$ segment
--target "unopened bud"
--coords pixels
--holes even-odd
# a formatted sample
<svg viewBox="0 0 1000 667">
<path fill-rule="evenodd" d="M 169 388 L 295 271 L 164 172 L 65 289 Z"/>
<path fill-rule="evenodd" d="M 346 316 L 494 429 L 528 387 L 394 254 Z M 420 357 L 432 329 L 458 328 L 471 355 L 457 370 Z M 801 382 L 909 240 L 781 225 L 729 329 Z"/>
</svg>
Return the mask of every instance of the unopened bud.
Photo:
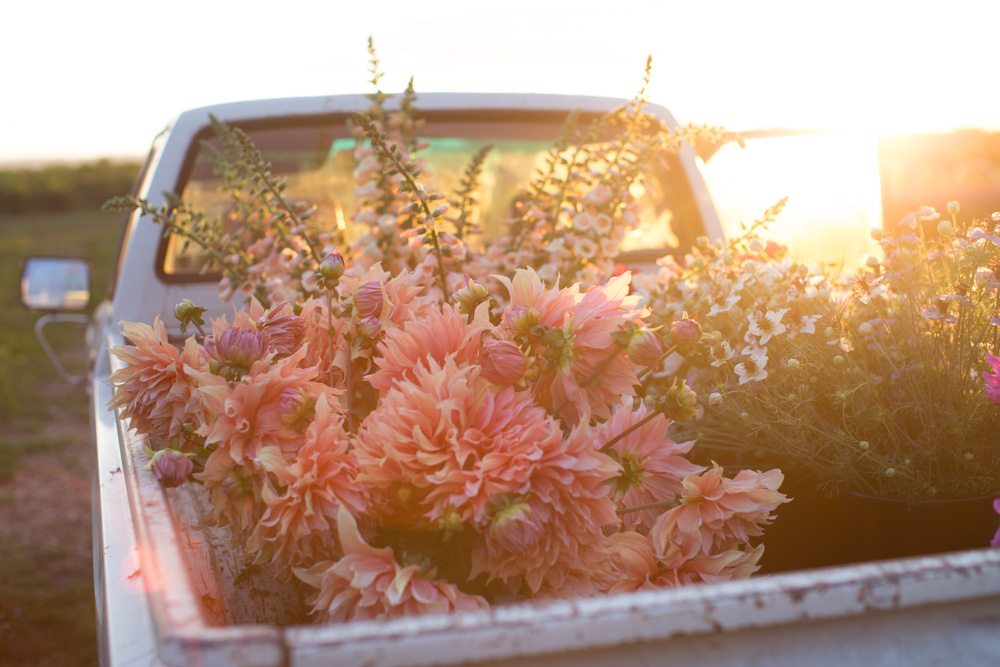
<svg viewBox="0 0 1000 667">
<path fill-rule="evenodd" d="M 467 285 L 455 293 L 455 298 L 459 306 L 460 312 L 469 315 L 475 312 L 476 308 L 489 297 L 488 290 L 481 284 L 475 281 L 470 280 Z"/>
<path fill-rule="evenodd" d="M 358 321 L 357 328 L 358 335 L 368 340 L 376 340 L 381 333 L 382 329 L 381 321 L 376 316 L 367 316 Z"/>
<path fill-rule="evenodd" d="M 685 318 L 674 322 L 670 328 L 670 336 L 672 341 L 677 345 L 681 345 L 697 343 L 701 336 L 701 326 L 694 320 L 690 318 Z"/>
<path fill-rule="evenodd" d="M 182 333 L 186 333 L 187 327 L 193 325 L 201 328 L 205 324 L 203 316 L 207 309 L 196 306 L 193 302 L 188 299 L 184 299 L 177 304 L 174 311 L 174 315 L 180 324 Z"/>
<path fill-rule="evenodd" d="M 513 384 L 521 378 L 526 368 L 526 360 L 520 348 L 514 343 L 503 340 L 492 340 L 485 342 L 480 353 L 480 363 L 483 377 L 489 381 L 499 385 L 508 385 Z"/>
<path fill-rule="evenodd" d="M 679 381 L 675 379 L 671 387 L 664 396 L 661 409 L 662 413 L 670 419 L 678 421 L 685 421 L 695 416 L 698 412 L 697 395 L 683 380 Z"/>
<path fill-rule="evenodd" d="M 345 262 L 343 256 L 337 252 L 326 254 L 320 263 L 318 270 L 319 275 L 325 280 L 331 282 L 336 282 L 344 274 L 345 266 Z"/>
<path fill-rule="evenodd" d="M 722 404 L 723 400 L 723 395 L 719 392 L 712 392 L 709 396 L 708 401 L 711 406 L 718 406 Z"/>
<path fill-rule="evenodd" d="M 946 208 L 947 212 L 951 215 L 956 215 L 960 210 L 960 202 L 953 200 L 948 202 L 947 203 Z"/>
<path fill-rule="evenodd" d="M 362 284 L 355 293 L 354 298 L 354 303 L 360 316 L 363 317 L 373 316 L 378 317 L 382 311 L 383 305 L 383 288 L 380 282 L 373 281 Z"/>
<path fill-rule="evenodd" d="M 187 481 L 193 470 L 193 462 L 183 453 L 174 449 L 167 448 L 155 452 L 146 467 L 152 471 L 157 480 L 165 487 L 175 487 Z"/>
<path fill-rule="evenodd" d="M 954 233 L 954 229 L 952 223 L 948 220 L 943 220 L 938 223 L 937 229 L 939 233 L 944 236 L 949 236 Z"/>
<path fill-rule="evenodd" d="M 512 307 L 507 311 L 506 316 L 508 327 L 518 335 L 523 336 L 529 336 L 539 322 L 540 314 L 536 309 L 526 306 L 521 305 Z"/>
<path fill-rule="evenodd" d="M 649 329 L 640 329 L 634 333 L 627 345 L 627 353 L 631 360 L 637 365 L 648 368 L 658 365 L 665 351 L 660 338 L 655 332 Z"/>
</svg>

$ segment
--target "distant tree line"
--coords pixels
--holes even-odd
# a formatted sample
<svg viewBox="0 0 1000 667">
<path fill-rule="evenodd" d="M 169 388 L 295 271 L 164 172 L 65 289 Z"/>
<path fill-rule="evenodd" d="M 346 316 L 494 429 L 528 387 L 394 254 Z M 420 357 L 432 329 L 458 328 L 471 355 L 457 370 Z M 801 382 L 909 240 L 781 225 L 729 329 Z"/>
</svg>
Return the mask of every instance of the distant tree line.
<svg viewBox="0 0 1000 667">
<path fill-rule="evenodd" d="M 139 162 L 125 162 L 103 159 L 98 161 L 71 165 L 51 165 L 35 168 L 0 169 L 0 214 L 17 214 L 67 211 L 72 210 L 96 210 L 110 197 L 126 194 L 130 191 L 139 169 Z"/>
</svg>

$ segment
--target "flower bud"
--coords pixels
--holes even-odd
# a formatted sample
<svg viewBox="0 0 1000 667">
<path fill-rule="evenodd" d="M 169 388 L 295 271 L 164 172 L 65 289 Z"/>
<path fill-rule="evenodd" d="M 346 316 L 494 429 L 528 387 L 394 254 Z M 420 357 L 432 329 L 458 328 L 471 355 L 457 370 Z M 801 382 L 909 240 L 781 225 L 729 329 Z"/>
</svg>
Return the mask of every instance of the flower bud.
<svg viewBox="0 0 1000 667">
<path fill-rule="evenodd" d="M 677 421 L 685 421 L 695 416 L 698 412 L 697 395 L 683 380 L 679 381 L 675 378 L 674 382 L 663 398 L 660 411 L 668 418 Z"/>
<path fill-rule="evenodd" d="M 152 471 L 157 480 L 165 487 L 175 487 L 187 481 L 193 470 L 193 462 L 183 453 L 174 449 L 167 448 L 154 452 L 146 467 Z"/>
<path fill-rule="evenodd" d="M 188 299 L 184 299 L 177 304 L 174 311 L 174 315 L 180 324 L 182 333 L 186 333 L 187 327 L 193 325 L 200 327 L 204 326 L 205 322 L 202 316 L 206 312 L 206 308 L 197 307 L 193 302 Z"/>
<path fill-rule="evenodd" d="M 381 282 L 374 281 L 362 284 L 357 290 L 354 295 L 354 304 L 360 316 L 364 318 L 371 316 L 378 317 L 381 313 L 383 306 L 383 291 Z"/>
<path fill-rule="evenodd" d="M 538 543 L 544 533 L 544 528 L 537 516 L 526 502 L 521 501 L 512 503 L 497 512 L 487 530 L 487 537 L 507 551 L 514 553 L 526 551 Z"/>
<path fill-rule="evenodd" d="M 358 335 L 368 340 L 376 340 L 381 333 L 382 329 L 381 321 L 376 316 L 367 316 L 358 321 L 357 328 Z"/>
<path fill-rule="evenodd" d="M 337 252 L 333 252 L 324 256 L 319 266 L 318 273 L 325 281 L 334 282 L 338 281 L 345 271 L 345 262 L 343 256 Z"/>
<path fill-rule="evenodd" d="M 659 336 L 653 331 L 649 329 L 640 329 L 634 333 L 627 345 L 627 352 L 631 360 L 639 366 L 650 368 L 658 364 L 665 351 Z"/>
<path fill-rule="evenodd" d="M 709 396 L 708 401 L 711 406 L 718 406 L 722 404 L 723 400 L 723 395 L 719 392 L 712 392 Z"/>
<path fill-rule="evenodd" d="M 533 329 L 538 325 L 540 316 L 539 312 L 535 309 L 527 306 L 520 305 L 511 307 L 506 314 L 507 326 L 517 334 L 523 336 L 527 336 L 531 334 Z"/>
<path fill-rule="evenodd" d="M 941 220 L 938 225 L 937 229 L 940 234 L 944 236 L 949 236 L 953 234 L 954 230 L 953 226 L 951 222 L 947 220 Z"/>
<path fill-rule="evenodd" d="M 947 212 L 951 215 L 956 215 L 960 210 L 960 202 L 953 200 L 946 203 L 946 208 Z"/>
<path fill-rule="evenodd" d="M 459 306 L 460 312 L 467 315 L 471 315 L 482 302 L 489 298 L 489 294 L 486 288 L 481 284 L 475 281 L 470 280 L 467 285 L 455 293 L 455 299 Z"/>
<path fill-rule="evenodd" d="M 858 448 L 862 451 L 868 451 L 870 448 L 870 443 L 867 441 L 858 441 Z"/>
<path fill-rule="evenodd" d="M 521 378 L 526 368 L 526 361 L 523 354 L 518 346 L 511 342 L 503 340 L 492 340 L 485 342 L 480 353 L 480 362 L 482 370 L 482 377 L 495 384 L 502 385 L 508 385 L 513 384 Z"/>
<path fill-rule="evenodd" d="M 206 344 L 206 348 L 211 356 L 221 364 L 222 374 L 228 378 L 232 375 L 234 379 L 240 377 L 247 372 L 253 364 L 263 358 L 267 354 L 268 340 L 264 333 L 256 329 L 243 329 L 233 326 L 229 326 L 219 335 L 210 339 Z"/>
<path fill-rule="evenodd" d="M 676 345 L 692 344 L 697 343 L 701 336 L 701 327 L 696 321 L 690 318 L 674 321 L 669 330 L 671 339 Z"/>
</svg>

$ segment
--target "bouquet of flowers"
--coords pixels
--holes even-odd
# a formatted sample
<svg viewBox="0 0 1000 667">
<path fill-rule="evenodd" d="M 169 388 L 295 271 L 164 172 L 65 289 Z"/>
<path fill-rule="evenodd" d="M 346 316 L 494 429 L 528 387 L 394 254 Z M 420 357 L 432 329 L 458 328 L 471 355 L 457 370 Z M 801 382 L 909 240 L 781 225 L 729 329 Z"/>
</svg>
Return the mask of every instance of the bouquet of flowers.
<svg viewBox="0 0 1000 667">
<path fill-rule="evenodd" d="M 230 527 L 252 561 L 311 586 L 314 614 L 327 622 L 479 608 L 510 600 L 610 593 L 750 576 L 764 552 L 758 539 L 783 502 L 781 471 L 735 473 L 688 459 L 695 441 L 676 441 L 670 429 L 699 412 L 698 398 L 686 384 L 658 373 L 664 359 L 689 338 L 694 321 L 670 330 L 650 326 L 651 311 L 631 289 L 629 272 L 613 275 L 617 241 L 635 218 L 630 191 L 648 157 L 704 130 L 667 132 L 643 114 L 644 95 L 599 121 L 601 134 L 614 129 L 614 140 L 589 148 L 584 138 L 562 137 L 508 226 L 509 234 L 487 245 L 477 243 L 474 210 L 477 164 L 470 165 L 460 191 L 452 198 L 425 185 L 411 86 L 397 111 L 386 111 L 383 92 L 372 96 L 372 113 L 355 116 L 358 209 L 352 219 L 370 230 L 348 248 L 335 231 L 312 225 L 314 208 L 284 196 L 284 187 L 245 134 L 217 122 L 222 147 L 217 164 L 233 204 L 222 220 L 213 220 L 179 200 L 159 209 L 144 201 L 121 199 L 116 206 L 135 207 L 205 252 L 225 298 L 242 297 L 231 316 L 206 320 L 205 310 L 186 300 L 173 313 L 189 336 L 180 350 L 169 342 L 164 322 L 123 324 L 127 344 L 114 352 L 126 365 L 113 374 L 114 406 L 150 441 L 150 468 L 163 484 L 201 483 L 210 495 L 214 520 Z"/>
<path fill-rule="evenodd" d="M 871 258 L 862 270 L 848 275 L 811 269 L 786 258 L 784 249 L 760 238 L 758 224 L 724 246 L 702 243 L 682 265 L 666 259 L 651 293 L 654 318 L 665 324 L 686 310 L 699 312 L 705 332 L 702 348 L 685 360 L 688 380 L 709 399 L 703 419 L 691 430 L 724 461 L 766 461 L 802 471 L 823 489 L 905 501 L 975 498 L 994 495 L 1000 487 L 1000 454 L 995 446 L 1000 420 L 1000 363 L 995 355 L 1000 346 L 1000 214 L 989 220 L 959 221 L 957 203 L 951 202 L 946 220 L 929 207 L 910 214 L 895 226 L 872 233 L 884 249 L 884 260 Z"/>
</svg>

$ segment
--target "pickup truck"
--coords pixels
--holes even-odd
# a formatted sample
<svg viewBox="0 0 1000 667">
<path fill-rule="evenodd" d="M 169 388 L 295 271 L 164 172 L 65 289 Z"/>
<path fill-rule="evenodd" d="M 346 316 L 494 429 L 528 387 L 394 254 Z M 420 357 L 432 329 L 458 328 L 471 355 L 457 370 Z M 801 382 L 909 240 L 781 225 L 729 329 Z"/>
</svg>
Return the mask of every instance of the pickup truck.
<svg viewBox="0 0 1000 667">
<path fill-rule="evenodd" d="M 93 489 L 93 552 L 101 663 L 107 665 L 303 667 L 332 664 L 357 665 L 487 664 L 492 665 L 674 664 L 685 662 L 740 665 L 1000 665 L 1000 550 L 984 550 L 776 573 L 739 581 L 559 602 L 513 604 L 482 612 L 323 626 L 307 624 L 287 585 L 244 565 L 225 530 L 205 522 L 206 500 L 193 483 L 167 490 L 147 470 L 146 442 L 108 407 L 112 392 L 107 378 L 121 364 L 108 350 L 123 343 L 120 321 L 150 322 L 186 297 L 222 314 L 214 277 L 199 271 L 198 257 L 137 212 L 128 218 L 109 294 L 91 315 L 88 332 L 90 376 L 79 381 L 89 390 L 97 466 Z M 290 196 L 324 197 L 335 223 L 351 235 L 342 213 L 352 197 L 342 166 L 354 141 L 345 125 L 350 113 L 368 108 L 363 96 L 335 96 L 228 104 L 187 111 L 156 137 L 133 193 L 159 207 L 171 192 L 206 208 L 215 206 L 213 174 L 201 142 L 211 136 L 210 115 L 245 130 L 288 183 Z M 444 178 L 484 144 L 492 143 L 498 156 L 487 176 L 483 206 L 509 206 L 514 183 L 525 178 L 537 154 L 546 149 L 568 111 L 596 115 L 621 103 L 615 100 L 537 95 L 421 95 L 427 159 Z M 693 151 L 685 149 L 651 179 L 643 205 L 651 207 L 653 222 L 624 245 L 628 262 L 642 264 L 671 247 L 682 249 L 700 235 L 721 238 L 723 230 Z M 82 308 L 88 300 L 86 266 L 78 261 L 43 258 L 26 262 L 21 288 L 27 306 L 56 313 Z M 667 110 L 652 104 L 648 110 L 669 128 L 677 125 Z"/>
</svg>

